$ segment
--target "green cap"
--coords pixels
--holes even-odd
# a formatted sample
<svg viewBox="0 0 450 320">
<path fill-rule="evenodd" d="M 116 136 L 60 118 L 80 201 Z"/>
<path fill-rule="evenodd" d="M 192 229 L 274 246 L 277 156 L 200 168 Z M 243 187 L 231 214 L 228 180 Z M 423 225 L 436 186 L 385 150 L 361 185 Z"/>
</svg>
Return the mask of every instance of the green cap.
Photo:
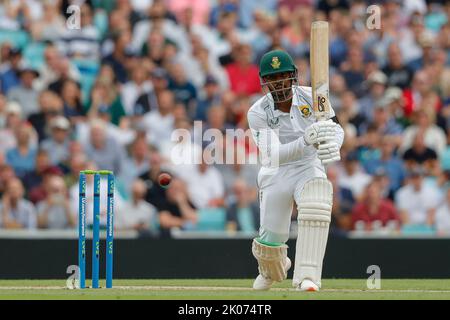
<svg viewBox="0 0 450 320">
<path fill-rule="evenodd" d="M 296 72 L 297 70 L 292 58 L 287 52 L 280 50 L 274 50 L 269 52 L 268 52 L 261 58 L 260 65 L 260 70 L 259 74 L 261 78 L 262 77 L 273 74 L 284 72 Z"/>
</svg>

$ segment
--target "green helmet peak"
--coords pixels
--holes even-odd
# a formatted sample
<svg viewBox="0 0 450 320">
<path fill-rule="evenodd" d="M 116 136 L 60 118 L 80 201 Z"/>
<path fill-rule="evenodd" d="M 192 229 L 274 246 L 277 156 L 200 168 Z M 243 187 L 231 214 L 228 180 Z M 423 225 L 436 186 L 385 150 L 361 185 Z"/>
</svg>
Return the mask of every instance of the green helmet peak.
<svg viewBox="0 0 450 320">
<path fill-rule="evenodd" d="M 297 70 L 292 58 L 287 52 L 280 50 L 275 50 L 265 53 L 261 59 L 259 69 L 260 69 L 259 73 L 260 77 L 264 77 L 268 75 L 284 72 L 296 72 Z"/>
</svg>

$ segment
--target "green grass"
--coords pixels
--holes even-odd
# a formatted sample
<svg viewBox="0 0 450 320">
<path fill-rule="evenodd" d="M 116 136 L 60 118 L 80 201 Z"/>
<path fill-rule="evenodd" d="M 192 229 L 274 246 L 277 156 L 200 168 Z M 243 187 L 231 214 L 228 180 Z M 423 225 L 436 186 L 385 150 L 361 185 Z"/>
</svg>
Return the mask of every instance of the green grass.
<svg viewBox="0 0 450 320">
<path fill-rule="evenodd" d="M 450 280 L 410 279 L 394 280 L 381 280 L 381 290 L 367 290 L 366 279 L 358 280 L 332 279 L 322 280 L 322 291 L 314 293 L 303 293 L 294 291 L 291 286 L 291 282 L 287 280 L 282 283 L 273 286 L 273 290 L 261 292 L 251 290 L 253 279 L 228 280 L 224 279 L 216 280 L 209 279 L 201 280 L 139 280 L 114 280 L 114 289 L 98 289 L 70 290 L 65 287 L 65 280 L 0 280 L 0 299 L 120 299 L 172 299 L 176 300 L 189 299 L 216 299 L 220 300 L 232 299 L 269 300 L 308 299 L 450 299 Z"/>
</svg>

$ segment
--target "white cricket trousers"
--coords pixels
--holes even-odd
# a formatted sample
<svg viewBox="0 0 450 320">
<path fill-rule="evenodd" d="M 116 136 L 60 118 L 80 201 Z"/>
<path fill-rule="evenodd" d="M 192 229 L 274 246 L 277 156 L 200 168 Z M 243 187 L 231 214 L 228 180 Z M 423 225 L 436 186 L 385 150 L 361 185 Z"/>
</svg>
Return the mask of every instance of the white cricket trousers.
<svg viewBox="0 0 450 320">
<path fill-rule="evenodd" d="M 260 225 L 259 236 L 261 240 L 272 243 L 286 243 L 289 237 L 289 233 L 294 202 L 298 206 L 301 200 L 300 197 L 301 192 L 306 182 L 313 178 L 327 178 L 325 170 L 319 159 L 316 158 L 307 165 L 286 165 L 275 168 L 261 168 L 258 176 L 258 180 L 260 207 Z"/>
</svg>

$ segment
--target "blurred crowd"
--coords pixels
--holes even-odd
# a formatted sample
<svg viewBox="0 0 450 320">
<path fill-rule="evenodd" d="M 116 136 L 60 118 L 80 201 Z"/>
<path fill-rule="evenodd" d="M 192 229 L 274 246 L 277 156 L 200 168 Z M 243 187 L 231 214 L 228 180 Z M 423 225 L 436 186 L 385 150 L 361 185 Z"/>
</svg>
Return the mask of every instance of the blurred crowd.
<svg viewBox="0 0 450 320">
<path fill-rule="evenodd" d="M 252 103 L 262 95 L 257 64 L 264 53 L 273 49 L 284 49 L 292 55 L 298 67 L 301 85 L 309 85 L 309 38 L 311 21 L 326 20 L 330 22 L 330 88 L 332 105 L 345 132 L 341 162 L 327 168 L 334 188 L 332 232 L 344 235 L 351 230 L 361 231 L 424 232 L 450 235 L 450 1 L 244 0 L 3 0 L 0 5 L 0 229 L 52 229 L 75 228 L 78 222 L 78 175 L 80 170 L 94 169 L 113 170 L 116 178 L 115 205 L 115 229 L 131 229 L 150 234 L 169 235 L 171 229 L 256 232 L 260 226 L 257 183 L 258 165 L 247 160 L 257 157 L 256 147 L 249 137 L 229 139 L 225 134 L 227 129 L 248 129 L 246 114 Z M 171 136 L 174 131 L 194 133 L 197 123 L 201 124 L 200 133 L 213 128 L 222 138 L 198 140 Z M 233 160 L 231 164 L 210 164 L 201 156 L 211 148 Z M 173 179 L 167 189 L 158 184 L 160 172 L 169 172 Z M 102 224 L 106 218 L 106 183 L 102 182 Z M 88 179 L 88 197 L 92 194 L 92 181 Z M 88 214 L 88 223 L 92 223 L 92 214 Z"/>
</svg>

